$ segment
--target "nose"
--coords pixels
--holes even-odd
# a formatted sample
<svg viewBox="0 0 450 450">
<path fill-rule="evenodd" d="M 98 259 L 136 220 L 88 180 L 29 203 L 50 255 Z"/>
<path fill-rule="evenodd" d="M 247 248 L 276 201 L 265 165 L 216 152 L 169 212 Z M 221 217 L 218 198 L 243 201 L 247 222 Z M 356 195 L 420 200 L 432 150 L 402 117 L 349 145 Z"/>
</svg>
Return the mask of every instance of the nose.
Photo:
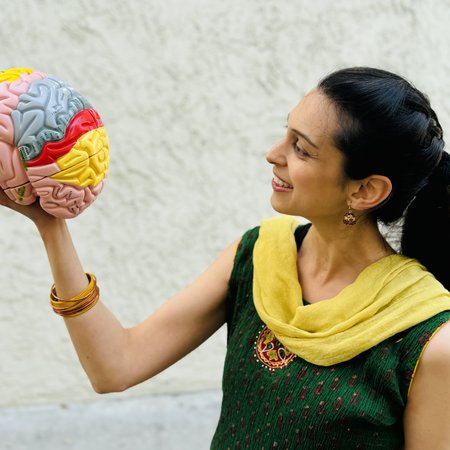
<svg viewBox="0 0 450 450">
<path fill-rule="evenodd" d="M 286 144 L 286 140 L 287 139 L 283 138 L 274 145 L 266 154 L 266 159 L 270 164 L 279 165 L 286 165 L 285 148 Z"/>
</svg>

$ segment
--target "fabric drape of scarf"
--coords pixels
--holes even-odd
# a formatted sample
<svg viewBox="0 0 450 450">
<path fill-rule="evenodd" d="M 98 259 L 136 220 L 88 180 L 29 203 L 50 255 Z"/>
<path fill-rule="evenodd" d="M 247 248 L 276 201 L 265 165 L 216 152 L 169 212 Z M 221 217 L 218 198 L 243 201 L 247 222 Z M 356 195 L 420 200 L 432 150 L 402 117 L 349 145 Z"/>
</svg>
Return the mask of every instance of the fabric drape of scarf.
<svg viewBox="0 0 450 450">
<path fill-rule="evenodd" d="M 262 221 L 253 253 L 253 294 L 255 307 L 261 319 L 273 332 L 279 341 L 289 350 L 307 361 L 317 365 L 328 366 L 349 360 L 386 339 L 450 308 L 450 293 L 416 260 L 396 254 L 384 257 L 366 267 L 353 282 L 334 297 L 306 306 L 302 303 L 302 292 L 297 273 L 297 249 L 294 233 L 299 223 L 290 216 L 280 216 Z"/>
</svg>

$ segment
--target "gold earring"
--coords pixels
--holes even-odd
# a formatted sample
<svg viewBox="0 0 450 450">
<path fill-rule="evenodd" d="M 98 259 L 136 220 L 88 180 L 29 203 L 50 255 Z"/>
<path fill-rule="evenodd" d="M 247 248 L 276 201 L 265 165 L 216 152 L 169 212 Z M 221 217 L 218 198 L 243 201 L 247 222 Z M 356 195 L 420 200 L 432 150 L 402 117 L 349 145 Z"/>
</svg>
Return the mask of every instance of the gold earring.
<svg viewBox="0 0 450 450">
<path fill-rule="evenodd" d="M 348 210 L 346 214 L 344 215 L 343 219 L 343 223 L 350 226 L 355 225 L 357 221 L 356 217 L 353 212 L 351 208 L 350 204 L 348 204 Z"/>
</svg>

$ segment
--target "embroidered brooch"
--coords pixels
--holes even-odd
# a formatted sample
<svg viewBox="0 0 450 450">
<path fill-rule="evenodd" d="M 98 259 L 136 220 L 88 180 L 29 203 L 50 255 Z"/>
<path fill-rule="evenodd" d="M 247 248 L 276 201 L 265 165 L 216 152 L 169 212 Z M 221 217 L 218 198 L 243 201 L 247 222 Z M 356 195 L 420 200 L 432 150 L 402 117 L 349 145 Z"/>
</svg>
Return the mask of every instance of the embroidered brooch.
<svg viewBox="0 0 450 450">
<path fill-rule="evenodd" d="M 290 364 L 290 362 L 297 356 L 293 353 L 292 353 L 281 344 L 270 329 L 263 324 L 263 328 L 259 333 L 255 343 L 255 357 L 266 367 L 273 371 L 277 369 L 283 368 Z"/>
</svg>

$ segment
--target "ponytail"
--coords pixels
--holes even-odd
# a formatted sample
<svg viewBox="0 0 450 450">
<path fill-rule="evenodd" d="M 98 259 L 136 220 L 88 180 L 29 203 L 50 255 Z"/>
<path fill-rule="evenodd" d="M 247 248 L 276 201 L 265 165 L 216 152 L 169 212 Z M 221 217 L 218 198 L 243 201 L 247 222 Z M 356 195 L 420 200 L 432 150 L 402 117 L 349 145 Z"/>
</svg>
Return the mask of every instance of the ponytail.
<svg viewBox="0 0 450 450">
<path fill-rule="evenodd" d="M 401 252 L 405 255 L 419 260 L 446 288 L 450 291 L 450 155 L 443 150 L 440 162 L 429 178 L 428 182 L 418 193 L 407 209 L 404 219 L 401 240 Z"/>
</svg>

